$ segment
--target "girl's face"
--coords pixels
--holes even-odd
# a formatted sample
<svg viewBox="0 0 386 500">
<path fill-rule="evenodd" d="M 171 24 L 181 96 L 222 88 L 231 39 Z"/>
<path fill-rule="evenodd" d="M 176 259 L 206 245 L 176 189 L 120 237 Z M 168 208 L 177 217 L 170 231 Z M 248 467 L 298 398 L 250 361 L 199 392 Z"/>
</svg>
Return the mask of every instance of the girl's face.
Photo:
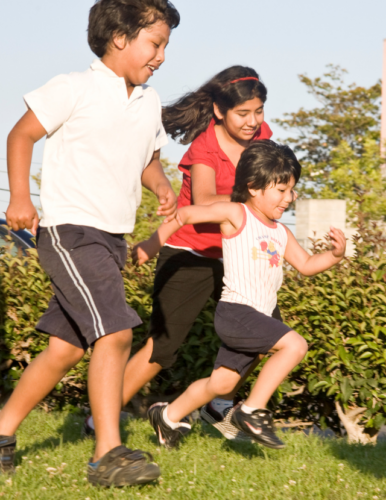
<svg viewBox="0 0 386 500">
<path fill-rule="evenodd" d="M 294 196 L 295 179 L 292 176 L 288 184 L 281 183 L 269 186 L 264 190 L 259 190 L 249 189 L 250 197 L 246 203 L 260 216 L 264 216 L 266 222 L 274 220 L 280 219 L 285 211 L 293 200 Z"/>
<path fill-rule="evenodd" d="M 221 121 L 223 126 L 231 137 L 241 142 L 250 141 L 260 127 L 264 120 L 264 103 L 259 98 L 255 97 L 227 111 L 225 115 L 221 114 L 216 104 L 214 104 L 214 111 L 217 118 Z"/>
</svg>

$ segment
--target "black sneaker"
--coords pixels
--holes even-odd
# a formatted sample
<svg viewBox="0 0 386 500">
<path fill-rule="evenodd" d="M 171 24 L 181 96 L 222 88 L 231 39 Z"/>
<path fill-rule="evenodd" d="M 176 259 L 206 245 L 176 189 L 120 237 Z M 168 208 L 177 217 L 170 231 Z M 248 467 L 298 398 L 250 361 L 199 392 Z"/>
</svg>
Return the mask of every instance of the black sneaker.
<svg viewBox="0 0 386 500">
<path fill-rule="evenodd" d="M 156 403 L 149 408 L 148 413 L 148 418 L 156 433 L 159 444 L 169 449 L 177 447 L 182 436 L 188 434 L 191 428 L 190 424 L 183 422 L 179 422 L 179 427 L 173 429 L 167 424 L 165 422 L 163 418 L 163 412 L 168 404 L 166 403 Z"/>
<path fill-rule="evenodd" d="M 15 473 L 15 467 L 14 462 L 15 456 L 16 440 L 16 436 L 15 435 L 11 436 L 0 436 L 0 474 L 4 474 Z"/>
<path fill-rule="evenodd" d="M 122 445 L 113 449 L 103 456 L 96 467 L 88 464 L 88 481 L 94 485 L 109 487 L 113 486 L 120 487 L 131 485 L 141 484 L 153 481 L 159 477 L 161 473 L 157 464 L 153 463 L 153 458 L 149 453 L 138 450 L 131 450 Z M 151 460 L 148 462 L 146 456 Z"/>
<path fill-rule="evenodd" d="M 241 431 L 232 424 L 231 421 L 232 416 L 237 406 L 233 407 L 232 406 L 225 409 L 224 412 L 219 412 L 214 409 L 210 402 L 201 408 L 200 415 L 201 419 L 210 424 L 218 430 L 226 439 L 231 440 L 238 442 L 247 442 L 251 443 L 252 439 L 248 435 Z"/>
<path fill-rule="evenodd" d="M 93 418 L 91 416 L 87 416 L 84 422 L 81 433 L 82 438 L 91 438 L 95 439 L 95 429 L 90 426 L 89 423 L 89 419 Z"/>
<path fill-rule="evenodd" d="M 285 447 L 285 444 L 276 436 L 271 412 L 265 409 L 257 409 L 251 414 L 244 413 L 239 407 L 232 415 L 231 422 L 239 429 L 246 433 L 255 441 L 267 447 L 275 449 L 280 449 Z"/>
</svg>

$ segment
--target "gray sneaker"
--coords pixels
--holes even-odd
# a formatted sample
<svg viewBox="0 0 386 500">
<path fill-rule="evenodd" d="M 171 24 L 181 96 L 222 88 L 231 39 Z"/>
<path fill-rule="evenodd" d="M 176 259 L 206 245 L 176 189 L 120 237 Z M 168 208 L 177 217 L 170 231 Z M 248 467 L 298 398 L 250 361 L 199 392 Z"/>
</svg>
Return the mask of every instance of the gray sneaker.
<svg viewBox="0 0 386 500">
<path fill-rule="evenodd" d="M 226 439 L 238 442 L 247 442 L 252 443 L 253 441 L 248 435 L 238 429 L 231 423 L 231 419 L 233 414 L 235 410 L 239 405 L 234 406 L 236 407 L 229 407 L 224 410 L 223 414 L 217 411 L 212 407 L 211 402 L 202 407 L 200 413 L 201 419 L 215 427 Z"/>
</svg>

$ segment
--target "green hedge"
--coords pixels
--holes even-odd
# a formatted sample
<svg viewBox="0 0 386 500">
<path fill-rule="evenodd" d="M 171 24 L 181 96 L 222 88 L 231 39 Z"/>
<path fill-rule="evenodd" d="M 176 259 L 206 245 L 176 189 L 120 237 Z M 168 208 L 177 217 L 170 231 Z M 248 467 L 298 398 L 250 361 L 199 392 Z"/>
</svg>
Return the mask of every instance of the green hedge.
<svg viewBox="0 0 386 500">
<path fill-rule="evenodd" d="M 306 358 L 280 387 L 272 401 L 278 416 L 316 422 L 322 426 L 327 425 L 337 431 L 341 428 L 335 409 L 336 400 L 344 409 L 365 408 L 360 421 L 371 432 L 375 432 L 386 420 L 386 272 L 385 239 L 378 227 L 359 225 L 359 236 L 355 238 L 356 255 L 328 271 L 312 278 L 305 278 L 292 269 L 287 269 L 284 284 L 279 294 L 279 304 L 285 321 L 307 339 L 310 347 Z M 48 336 L 35 331 L 34 326 L 46 308 L 52 293 L 49 280 L 38 264 L 36 250 L 31 250 L 27 258 L 16 258 L 7 253 L 0 257 L 1 292 L 0 297 L 0 312 L 1 318 L 0 391 L 8 391 L 13 387 L 30 361 L 47 346 Z M 166 394 L 183 389 L 193 380 L 206 376 L 211 372 L 219 344 L 213 328 L 214 302 L 210 301 L 197 319 L 172 369 L 161 372 L 148 389 L 153 393 Z M 135 330 L 134 352 L 146 335 L 151 307 L 151 297 L 154 262 L 137 269 L 128 262 L 123 275 L 129 305 L 135 309 L 144 321 L 143 325 Z M 85 358 L 56 388 L 47 400 L 47 405 L 52 408 L 81 405 L 86 401 L 87 353 Z M 324 244 L 317 240 L 314 251 L 322 251 Z M 255 378 L 255 373 L 243 390 L 248 393 L 250 385 Z"/>
</svg>

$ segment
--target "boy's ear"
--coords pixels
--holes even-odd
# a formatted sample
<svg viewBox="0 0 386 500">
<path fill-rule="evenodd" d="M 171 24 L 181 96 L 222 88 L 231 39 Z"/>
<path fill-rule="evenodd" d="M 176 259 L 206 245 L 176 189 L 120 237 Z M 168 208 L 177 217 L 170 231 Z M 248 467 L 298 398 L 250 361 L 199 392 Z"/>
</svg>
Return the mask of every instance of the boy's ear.
<svg viewBox="0 0 386 500">
<path fill-rule="evenodd" d="M 216 117 L 219 120 L 223 120 L 224 118 L 224 114 L 223 116 L 219 109 L 217 104 L 215 103 L 213 103 L 213 107 L 214 113 Z"/>
<path fill-rule="evenodd" d="M 113 35 L 112 40 L 112 45 L 119 50 L 123 50 L 126 46 L 127 44 L 127 40 L 126 35 Z"/>
</svg>

